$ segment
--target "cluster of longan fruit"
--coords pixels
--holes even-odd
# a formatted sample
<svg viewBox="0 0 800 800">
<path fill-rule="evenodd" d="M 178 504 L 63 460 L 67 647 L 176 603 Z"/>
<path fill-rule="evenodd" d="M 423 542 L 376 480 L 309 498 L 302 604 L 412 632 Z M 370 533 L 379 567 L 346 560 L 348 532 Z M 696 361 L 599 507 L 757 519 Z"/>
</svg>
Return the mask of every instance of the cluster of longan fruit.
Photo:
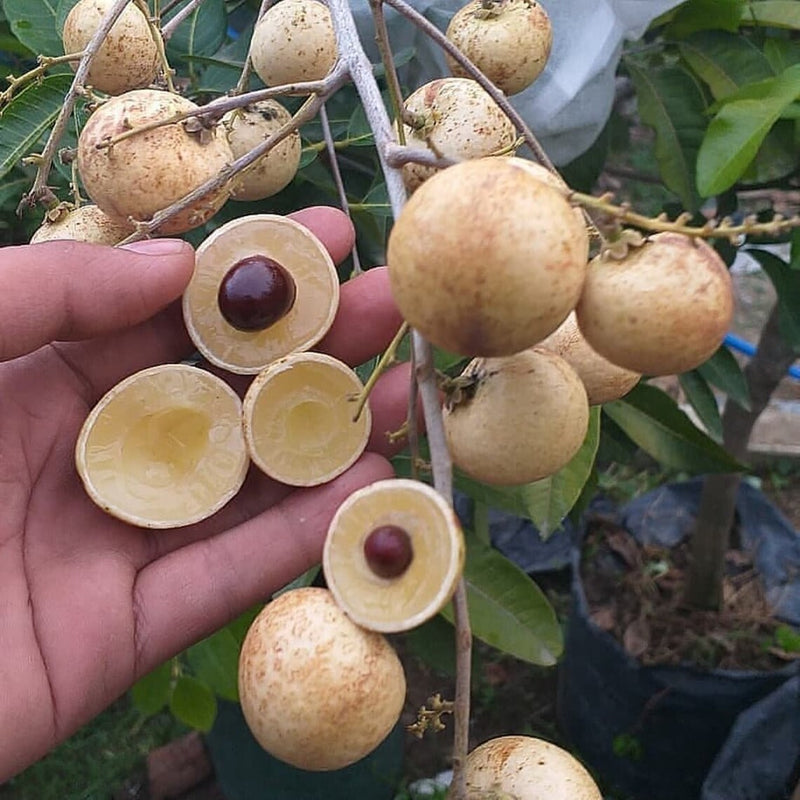
<svg viewBox="0 0 800 800">
<path fill-rule="evenodd" d="M 552 475 L 567 464 L 586 438 L 590 405 L 610 402 L 629 392 L 642 376 L 678 373 L 698 366 L 718 348 L 731 320 L 732 294 L 727 269 L 709 245 L 673 232 L 646 238 L 619 257 L 590 240 L 586 220 L 559 176 L 515 155 L 519 134 L 492 96 L 456 58 L 447 57 L 453 75 L 418 87 L 403 103 L 404 141 L 453 166 L 407 163 L 402 173 L 410 199 L 393 226 L 386 253 L 392 291 L 405 320 L 437 347 L 472 360 L 444 398 L 443 416 L 448 446 L 455 465 L 476 480 L 501 485 L 526 484 Z M 328 329 L 338 306 L 338 277 L 323 246 L 296 222 L 270 215 L 246 215 L 218 228 L 198 247 L 195 273 L 182 301 L 186 326 L 200 354 L 214 366 L 254 378 L 243 400 L 210 372 L 187 364 L 151 368 L 118 384 L 91 413 L 77 443 L 76 460 L 88 492 L 101 507 L 133 524 L 167 528 L 194 522 L 220 509 L 239 489 L 251 462 L 275 480 L 297 486 L 325 483 L 354 463 L 366 445 L 370 424 L 368 407 L 355 419 L 354 398 L 364 390 L 352 369 L 312 349 Z M 248 632 L 241 654 L 239 684 L 243 712 L 256 738 L 271 753 L 304 769 L 332 770 L 354 762 L 375 748 L 398 722 L 406 693 L 402 666 L 385 636 L 426 622 L 450 600 L 463 568 L 464 540 L 450 504 L 423 482 L 395 478 L 368 486 L 344 501 L 331 522 L 322 556 L 327 588 L 294 589 L 267 604 Z M 197 105 L 164 87 L 163 46 L 157 26 L 132 2 L 112 28 L 87 76 L 95 107 L 79 137 L 76 168 L 91 205 L 52 214 L 34 240 L 61 237 L 116 243 L 209 181 L 215 186 L 156 226 L 155 234 L 181 234 L 208 221 L 229 200 L 257 200 L 280 192 L 298 172 L 301 140 L 285 108 L 271 99 L 226 112 L 218 124 L 192 118 Z M 446 37 L 506 96 L 529 87 L 545 67 L 553 38 L 546 12 L 535 0 L 472 0 L 453 17 Z M 320 0 L 278 0 L 256 23 L 249 51 L 254 70 L 269 87 L 323 80 L 337 61 L 337 45 L 329 9 Z M 467 762 L 468 786 L 480 796 L 599 798 L 599 792 L 584 769 L 560 749 L 529 737 L 502 737 L 473 750 Z M 66 19 L 63 36 L 66 52 L 82 52 L 111 5 L 110 0 L 80 0 Z M 228 174 L 231 163 L 281 131 L 283 140 L 239 174 Z"/>
</svg>

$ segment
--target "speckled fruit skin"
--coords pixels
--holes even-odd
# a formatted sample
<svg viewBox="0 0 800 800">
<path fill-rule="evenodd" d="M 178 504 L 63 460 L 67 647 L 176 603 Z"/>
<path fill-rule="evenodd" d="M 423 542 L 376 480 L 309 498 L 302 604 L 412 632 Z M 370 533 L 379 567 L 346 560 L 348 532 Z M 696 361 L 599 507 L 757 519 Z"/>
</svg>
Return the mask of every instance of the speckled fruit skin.
<svg viewBox="0 0 800 800">
<path fill-rule="evenodd" d="M 589 409 L 586 391 L 576 372 L 559 356 L 546 350 L 530 349 L 508 357 L 473 360 L 461 375 L 474 378 L 475 386 L 464 391 L 465 399 L 444 409 L 444 428 L 449 450 L 454 464 L 474 479 L 493 485 L 522 485 L 551 475 L 567 464 L 583 443 L 588 427 Z"/>
<path fill-rule="evenodd" d="M 134 231 L 132 226 L 114 222 L 101 210 L 96 205 L 88 204 L 65 212 L 54 221 L 46 220 L 34 233 L 30 240 L 30 244 L 54 240 L 74 240 L 106 245 L 116 245 Z"/>
<path fill-rule="evenodd" d="M 251 42 L 250 55 L 254 70 L 268 87 L 322 79 L 329 73 L 337 58 L 336 38 L 330 13 L 327 7 L 317 0 L 281 0 L 268 9 L 255 28 Z"/>
<path fill-rule="evenodd" d="M 446 32 L 447 38 L 499 88 L 509 95 L 516 94 L 531 85 L 543 70 L 551 52 L 553 36 L 549 18 L 543 7 L 533 0 L 499 0 L 486 9 L 483 0 L 472 0 L 453 15 Z M 453 75 L 466 75 L 462 68 L 452 57 L 446 56 L 448 65 Z"/>
<path fill-rule="evenodd" d="M 568 752 L 547 741 L 527 736 L 513 735 L 492 739 L 480 745 L 468 754 L 466 765 L 467 791 L 470 797 L 499 797 L 517 800 L 602 800 L 602 795 L 587 770 Z"/>
<path fill-rule="evenodd" d="M 156 78 L 159 67 L 159 53 L 147 20 L 138 7 L 131 3 L 124 10 L 113 26 L 93 61 L 86 82 L 99 91 L 115 95 L 148 85 Z M 75 53 L 83 50 L 99 27 L 103 19 L 113 4 L 113 0 L 80 0 L 67 15 L 62 32 L 62 37 L 65 53 Z"/>
<path fill-rule="evenodd" d="M 585 386 L 590 405 L 598 405 L 621 398 L 635 386 L 642 376 L 638 373 L 615 365 L 592 349 L 583 336 L 578 326 L 575 313 L 573 311 L 557 330 L 536 346 L 551 351 L 562 357 L 575 369 Z"/>
<path fill-rule="evenodd" d="M 648 375 L 678 374 L 699 366 L 717 350 L 729 328 L 734 308 L 734 297 L 731 280 L 724 262 L 707 243 L 674 233 L 660 233 L 650 238 L 642 247 L 631 249 L 623 260 L 598 255 L 590 264 L 584 289 L 576 309 L 577 321 L 584 336 L 592 348 L 615 364 Z"/>
<path fill-rule="evenodd" d="M 299 166 L 302 148 L 299 132 L 293 131 L 249 168 L 235 178 L 231 199 L 249 202 L 264 199 L 278 193 L 289 184 L 296 174 Z M 275 100 L 269 99 L 252 104 L 238 111 L 228 112 L 222 120 L 234 158 L 238 159 L 259 145 L 291 120 L 291 114 Z"/>
<path fill-rule="evenodd" d="M 491 157 L 462 162 L 433 175 L 411 197 L 398 218 L 389 237 L 387 258 L 392 291 L 397 304 L 407 321 L 438 347 L 460 355 L 502 356 L 533 346 L 557 328 L 577 303 L 585 277 L 588 255 L 588 236 L 573 209 L 558 191 L 502 158 Z"/>
<path fill-rule="evenodd" d="M 239 689 L 242 711 L 255 738 L 268 753 L 298 768 L 317 771 L 340 769 L 359 760 L 383 742 L 398 720 L 405 700 L 406 683 L 402 665 L 392 647 L 382 635 L 356 626 L 337 605 L 327 589 L 310 587 L 287 591 L 268 604 L 254 620 L 242 646 L 239 665 Z"/>
<path fill-rule="evenodd" d="M 433 151 L 442 156 L 457 161 L 482 157 L 510 148 L 515 142 L 516 132 L 512 123 L 486 91 L 475 80 L 464 78 L 444 78 L 431 81 L 413 92 L 404 103 L 405 111 L 425 124 L 421 129 L 404 125 L 407 146 Z M 407 190 L 411 192 L 438 170 L 432 167 L 410 163 L 403 166 L 402 173 Z"/>
<path fill-rule="evenodd" d="M 158 211 L 177 201 L 218 173 L 233 157 L 222 126 L 195 134 L 189 133 L 181 122 L 161 126 L 126 139 L 109 148 L 98 149 L 97 145 L 132 128 L 195 109 L 196 105 L 188 99 L 165 91 L 141 89 L 112 98 L 93 113 L 80 134 L 78 145 L 78 170 L 87 194 L 111 219 L 125 224 L 131 218 L 142 221 L 148 220 Z M 224 187 L 211 195 L 207 195 L 160 226 L 157 233 L 172 234 L 185 232 L 204 223 L 225 203 L 230 188 Z"/>
</svg>

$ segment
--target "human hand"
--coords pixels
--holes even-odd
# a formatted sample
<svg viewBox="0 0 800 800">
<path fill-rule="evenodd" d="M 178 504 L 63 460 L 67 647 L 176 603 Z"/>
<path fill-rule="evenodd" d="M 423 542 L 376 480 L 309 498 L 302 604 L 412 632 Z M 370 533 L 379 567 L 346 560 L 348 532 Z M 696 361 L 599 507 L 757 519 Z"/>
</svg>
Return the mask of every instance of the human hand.
<svg viewBox="0 0 800 800">
<path fill-rule="evenodd" d="M 354 490 L 393 473 L 385 457 L 395 452 L 384 433 L 399 428 L 406 416 L 408 372 L 399 366 L 382 376 L 372 394 L 373 434 L 366 454 L 347 472 L 325 486 L 299 490 L 279 485 L 252 468 L 241 492 L 223 510 L 197 525 L 170 531 L 139 530 L 107 515 L 87 498 L 74 465 L 74 447 L 79 429 L 92 406 L 112 385 L 141 368 L 185 358 L 193 349 L 182 323 L 178 299 L 190 277 L 194 262 L 192 248 L 176 239 L 114 249 L 74 242 L 51 242 L 0 250 L 0 544 L 0 783 L 43 755 L 112 702 L 148 671 L 224 624 L 319 561 L 327 524 L 341 501 Z M 335 323 L 318 348 L 354 365 L 384 350 L 400 324 L 383 269 L 374 269 L 344 285 Z M 353 231 L 345 216 L 332 208 L 309 208 L 292 216 L 321 238 L 335 260 L 342 260 L 352 247 Z"/>
</svg>

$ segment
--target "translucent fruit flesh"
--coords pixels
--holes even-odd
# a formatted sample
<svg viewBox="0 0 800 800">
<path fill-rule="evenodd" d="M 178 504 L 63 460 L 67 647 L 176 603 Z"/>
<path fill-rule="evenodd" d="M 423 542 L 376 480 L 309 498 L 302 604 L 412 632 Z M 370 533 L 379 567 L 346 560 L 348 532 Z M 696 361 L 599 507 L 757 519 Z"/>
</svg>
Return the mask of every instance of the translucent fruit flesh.
<svg viewBox="0 0 800 800">
<path fill-rule="evenodd" d="M 183 312 L 187 329 L 196 347 L 212 363 L 239 374 L 255 374 L 271 363 L 290 353 L 309 349 L 326 333 L 334 319 L 339 299 L 338 275 L 326 248 L 308 229 L 286 217 L 264 214 L 236 218 L 217 229 L 197 248 L 195 272 L 183 296 Z M 294 302 L 286 314 L 263 330 L 238 330 L 224 318 L 218 302 L 220 285 L 232 266 L 255 254 L 279 263 L 291 276 L 297 289 Z"/>
<path fill-rule="evenodd" d="M 240 488 L 247 470 L 248 460 L 241 429 L 241 405 L 237 396 L 223 381 L 206 371 L 182 364 L 168 364 L 140 371 L 119 383 L 99 401 L 84 423 L 76 445 L 76 466 L 88 493 L 95 503 L 115 517 L 142 527 L 165 528 L 191 524 L 209 516 L 224 505 Z"/>
<path fill-rule="evenodd" d="M 368 407 L 364 408 L 358 419 L 354 421 L 355 401 L 363 387 L 356 374 L 344 364 L 329 356 L 317 353 L 295 353 L 272 364 L 258 375 L 249 388 L 244 401 L 244 430 L 248 449 L 255 464 L 265 473 L 276 480 L 293 486 L 310 486 L 327 482 L 343 472 L 356 461 L 365 448 L 371 429 L 371 417 Z"/>
<path fill-rule="evenodd" d="M 222 315 L 229 324 L 238 330 L 247 331 L 257 331 L 264 330 L 285 315 L 292 308 L 296 295 L 296 285 L 287 270 L 274 260 L 261 255 L 254 255 L 243 259 L 236 263 L 223 278 L 218 294 L 218 302 Z"/>
<path fill-rule="evenodd" d="M 434 615 L 447 603 L 452 595 L 463 566 L 464 550 L 463 534 L 452 510 L 440 495 L 427 484 L 407 479 L 390 479 L 377 482 L 354 493 L 340 506 L 330 525 L 323 552 L 323 567 L 327 583 L 337 602 L 356 623 L 366 628 L 387 633 L 408 630 L 421 624 Z M 397 577 L 381 577 L 372 567 L 365 551 L 365 544 L 374 531 L 383 527 L 398 527 L 409 535 L 413 556 Z"/>
</svg>

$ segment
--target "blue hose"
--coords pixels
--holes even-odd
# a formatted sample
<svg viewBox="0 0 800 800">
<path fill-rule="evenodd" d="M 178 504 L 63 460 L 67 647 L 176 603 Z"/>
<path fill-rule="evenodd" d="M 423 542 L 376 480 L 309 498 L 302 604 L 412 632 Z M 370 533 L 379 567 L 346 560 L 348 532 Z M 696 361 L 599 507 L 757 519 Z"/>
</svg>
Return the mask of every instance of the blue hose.
<svg viewBox="0 0 800 800">
<path fill-rule="evenodd" d="M 732 349 L 751 357 L 756 353 L 757 348 L 751 343 L 731 333 L 725 335 L 724 343 Z M 800 367 L 796 366 L 790 366 L 787 373 L 796 380 L 800 380 Z"/>
</svg>

